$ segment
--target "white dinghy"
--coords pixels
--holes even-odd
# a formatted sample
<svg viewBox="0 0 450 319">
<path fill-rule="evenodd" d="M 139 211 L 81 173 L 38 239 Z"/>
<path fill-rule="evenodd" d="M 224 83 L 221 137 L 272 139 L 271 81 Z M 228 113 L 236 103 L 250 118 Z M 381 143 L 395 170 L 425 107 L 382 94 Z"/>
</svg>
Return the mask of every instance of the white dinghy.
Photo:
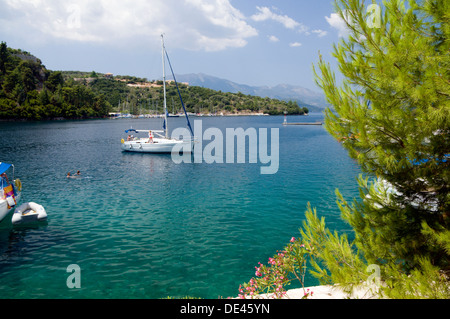
<svg viewBox="0 0 450 319">
<path fill-rule="evenodd" d="M 47 214 L 43 206 L 33 202 L 29 202 L 21 205 L 17 207 L 12 217 L 12 223 L 13 225 L 29 223 L 43 221 L 47 220 Z"/>
</svg>

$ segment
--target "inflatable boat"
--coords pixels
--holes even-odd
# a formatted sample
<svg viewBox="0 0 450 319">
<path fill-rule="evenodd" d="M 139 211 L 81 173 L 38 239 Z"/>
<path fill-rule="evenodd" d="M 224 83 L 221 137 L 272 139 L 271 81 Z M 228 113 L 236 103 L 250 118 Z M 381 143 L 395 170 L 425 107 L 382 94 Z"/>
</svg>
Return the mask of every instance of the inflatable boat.
<svg viewBox="0 0 450 319">
<path fill-rule="evenodd" d="M 43 206 L 40 205 L 33 202 L 29 202 L 23 204 L 16 208 L 12 217 L 12 224 L 16 225 L 17 224 L 21 224 L 35 222 L 43 221 L 47 220 L 47 214 Z"/>
</svg>

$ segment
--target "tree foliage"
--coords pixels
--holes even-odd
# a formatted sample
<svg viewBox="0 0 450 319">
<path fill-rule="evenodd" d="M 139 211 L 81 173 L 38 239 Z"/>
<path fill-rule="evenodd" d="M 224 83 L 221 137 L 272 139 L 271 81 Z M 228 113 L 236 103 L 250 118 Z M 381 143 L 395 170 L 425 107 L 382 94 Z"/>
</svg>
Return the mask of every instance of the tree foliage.
<svg viewBox="0 0 450 319">
<path fill-rule="evenodd" d="M 59 118 L 79 118 L 102 117 L 107 116 L 110 106 L 103 96 L 95 93 L 87 86 L 69 81 L 65 81 L 60 71 L 53 72 L 48 70 L 42 65 L 41 61 L 27 52 L 9 48 L 3 41 L 0 46 L 0 119 L 24 119 L 35 120 Z"/>
<path fill-rule="evenodd" d="M 377 24 L 369 23 L 372 16 L 362 0 L 336 0 L 336 8 L 351 34 L 334 47 L 334 55 L 345 80 L 339 85 L 330 67 L 321 57 L 315 70 L 317 82 L 325 93 L 328 101 L 335 109 L 326 109 L 326 128 L 348 151 L 368 176 L 379 177 L 375 184 L 362 176 L 359 180 L 361 199 L 348 204 L 338 192 L 338 202 L 343 217 L 355 230 L 355 240 L 349 243 L 346 237 L 336 248 L 343 249 L 338 256 L 349 256 L 348 246 L 353 248 L 353 260 L 366 260 L 356 269 L 336 267 L 343 263 L 333 254 L 321 253 L 322 263 L 330 272 L 318 272 L 319 276 L 341 283 L 355 283 L 354 274 L 363 272 L 368 264 L 380 264 L 384 281 L 388 288 L 383 293 L 396 297 L 449 296 L 448 283 L 450 268 L 450 157 L 450 26 L 449 22 L 450 2 L 443 0 L 412 1 L 386 0 Z M 325 242 L 337 242 L 337 238 L 329 235 Z"/>
</svg>

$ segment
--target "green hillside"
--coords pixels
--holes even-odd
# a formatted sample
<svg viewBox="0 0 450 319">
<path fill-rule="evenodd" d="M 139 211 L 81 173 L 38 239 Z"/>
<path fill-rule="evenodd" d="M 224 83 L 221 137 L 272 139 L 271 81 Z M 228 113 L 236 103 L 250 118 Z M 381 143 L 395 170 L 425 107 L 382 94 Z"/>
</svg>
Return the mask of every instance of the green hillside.
<svg viewBox="0 0 450 319">
<path fill-rule="evenodd" d="M 229 93 L 218 91 L 196 86 L 190 86 L 179 83 L 178 86 L 187 111 L 194 113 L 212 114 L 263 113 L 274 115 L 283 114 L 285 110 L 290 114 L 303 114 L 308 112 L 307 108 L 300 108 L 296 102 L 287 102 L 279 100 L 246 95 L 239 93 Z M 89 87 L 95 92 L 107 95 L 107 100 L 113 107 L 113 111 L 135 114 L 151 114 L 163 112 L 163 92 L 162 81 L 144 82 L 135 83 L 135 80 L 120 81 L 121 77 L 117 77 L 113 79 L 98 78 L 89 83 Z M 169 82 L 166 86 L 168 111 L 172 113 L 177 113 L 182 111 L 182 105 L 174 82 Z M 139 87 L 134 87 L 129 85 L 139 85 Z"/>
<path fill-rule="evenodd" d="M 110 111 L 135 114 L 163 114 L 163 82 L 155 80 L 150 82 L 145 79 L 129 76 L 110 76 L 93 72 L 86 72 L 64 71 L 62 76 L 68 81 L 75 81 L 86 85 L 98 94 L 103 94 L 112 107 Z M 300 107 L 297 102 L 266 98 L 238 93 L 223 92 L 197 86 L 192 86 L 182 83 L 177 84 L 187 111 L 194 113 L 213 114 L 264 113 L 272 115 L 282 114 L 286 111 L 290 114 L 304 114 L 309 112 L 306 105 Z M 175 113 L 182 111 L 182 107 L 176 86 L 174 82 L 167 82 L 166 88 L 168 112 Z"/>
<path fill-rule="evenodd" d="M 95 92 L 86 85 L 64 80 L 61 73 L 47 70 L 40 60 L 29 53 L 24 51 L 9 48 L 3 41 L 0 45 L 0 119 L 21 119 L 34 120 L 64 118 L 70 119 L 81 118 L 94 118 L 107 116 L 111 106 L 102 95 Z"/>
<path fill-rule="evenodd" d="M 27 52 L 7 47 L 6 43 L 2 42 L 0 48 L 0 119 L 6 119 L 13 120 L 18 119 L 35 120 L 65 118 L 71 119 L 99 118 L 108 116 L 109 112 L 119 112 L 135 114 L 161 114 L 163 110 L 163 94 L 162 81 L 149 81 L 131 76 L 115 76 L 102 74 L 94 72 L 66 71 L 52 71 L 47 69 L 38 58 Z M 237 93 L 228 93 L 179 83 L 179 89 L 188 112 L 208 114 L 240 114 L 261 113 L 276 115 L 286 113 L 291 114 L 301 114 L 308 113 L 307 105 L 299 106 L 297 102 L 265 98 Z M 168 82 L 167 87 L 167 104 L 169 112 L 179 113 L 182 108 L 174 82 Z"/>
</svg>

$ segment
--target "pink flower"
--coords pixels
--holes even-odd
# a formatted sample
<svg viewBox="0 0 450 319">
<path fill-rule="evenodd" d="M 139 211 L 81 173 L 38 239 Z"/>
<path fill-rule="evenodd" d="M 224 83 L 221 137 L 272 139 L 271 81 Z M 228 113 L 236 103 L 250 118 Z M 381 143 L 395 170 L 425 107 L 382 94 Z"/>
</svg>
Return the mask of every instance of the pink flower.
<svg viewBox="0 0 450 319">
<path fill-rule="evenodd" d="M 292 237 L 290 241 L 291 243 L 295 242 L 296 238 L 294 237 Z"/>
<path fill-rule="evenodd" d="M 255 271 L 255 276 L 259 277 L 262 276 L 262 275 L 260 271 L 260 267 L 256 267 L 255 265 L 256 273 Z M 260 262 L 259 264 L 261 265 Z"/>
</svg>

